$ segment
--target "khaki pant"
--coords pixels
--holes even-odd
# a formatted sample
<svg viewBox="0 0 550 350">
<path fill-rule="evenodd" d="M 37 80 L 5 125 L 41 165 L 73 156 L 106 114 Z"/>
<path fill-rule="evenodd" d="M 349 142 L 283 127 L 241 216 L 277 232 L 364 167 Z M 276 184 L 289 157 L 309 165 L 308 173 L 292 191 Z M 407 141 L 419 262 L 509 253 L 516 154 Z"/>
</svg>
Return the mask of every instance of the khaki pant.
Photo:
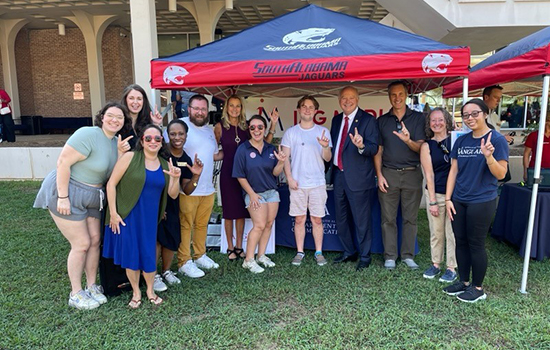
<svg viewBox="0 0 550 350">
<path fill-rule="evenodd" d="M 401 259 L 414 258 L 417 232 L 417 220 L 418 212 L 422 196 L 422 183 L 423 175 L 419 167 L 413 170 L 400 171 L 383 167 L 382 172 L 389 186 L 386 193 L 378 191 L 381 208 L 381 220 L 382 234 L 384 249 L 384 259 L 396 260 L 398 256 L 398 235 L 396 219 L 399 205 L 401 206 L 402 220 L 402 237 L 400 253 Z"/>
<path fill-rule="evenodd" d="M 443 261 L 444 251 L 446 242 L 446 267 L 452 269 L 457 268 L 455 237 L 452 228 L 451 221 L 447 215 L 446 210 L 445 195 L 443 194 L 436 193 L 436 200 L 438 204 L 439 214 L 436 218 L 429 213 L 429 204 L 430 200 L 428 192 L 426 188 L 425 192 L 427 212 L 430 234 L 431 259 L 433 263 L 441 264 Z"/>
<path fill-rule="evenodd" d="M 193 259 L 197 259 L 206 253 L 206 245 L 207 229 L 214 202 L 215 193 L 207 196 L 188 196 L 180 193 L 179 197 L 181 232 L 181 242 L 177 252 L 178 267 L 183 266 L 187 261 L 191 259 L 191 253 L 190 248 L 192 243 L 193 249 Z"/>
</svg>

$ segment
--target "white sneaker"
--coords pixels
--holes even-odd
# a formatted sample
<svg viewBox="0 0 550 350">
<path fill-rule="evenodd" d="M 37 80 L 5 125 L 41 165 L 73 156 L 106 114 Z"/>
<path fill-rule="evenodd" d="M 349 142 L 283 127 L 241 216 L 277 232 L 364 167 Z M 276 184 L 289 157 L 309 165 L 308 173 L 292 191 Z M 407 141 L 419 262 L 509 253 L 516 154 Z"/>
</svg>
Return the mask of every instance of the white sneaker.
<svg viewBox="0 0 550 350">
<path fill-rule="evenodd" d="M 272 268 L 270 267 L 275 267 L 276 265 L 270 258 L 265 255 L 263 255 L 259 257 L 258 256 L 257 261 L 260 263 L 266 267 Z"/>
<path fill-rule="evenodd" d="M 166 270 L 162 275 L 162 276 L 167 283 L 171 285 L 176 284 L 180 284 L 181 282 L 182 281 L 178 278 L 177 278 L 175 273 L 170 270 Z"/>
<path fill-rule="evenodd" d="M 74 295 L 69 295 L 68 305 L 76 308 L 80 310 L 87 310 L 94 309 L 100 306 L 100 303 L 96 300 L 87 292 L 83 290 L 81 290 Z"/>
<path fill-rule="evenodd" d="M 167 289 L 167 287 L 165 283 L 164 283 L 160 274 L 156 274 L 154 278 L 153 290 L 156 292 L 160 292 L 168 290 Z"/>
<path fill-rule="evenodd" d="M 199 278 L 204 276 L 206 274 L 200 269 L 199 269 L 193 260 L 188 260 L 184 265 L 179 268 L 179 273 L 183 274 L 191 278 Z"/>
<path fill-rule="evenodd" d="M 107 302 L 107 298 L 106 297 L 103 293 L 104 293 L 102 286 L 96 285 L 98 284 L 94 284 L 88 288 L 86 288 L 86 292 L 101 305 Z"/>
<path fill-rule="evenodd" d="M 219 265 L 216 263 L 205 254 L 199 258 L 194 261 L 197 266 L 204 269 L 215 269 L 219 268 Z"/>
<path fill-rule="evenodd" d="M 264 272 L 264 269 L 258 265 L 256 261 L 254 260 L 249 261 L 245 260 L 243 261 L 242 267 L 249 270 L 253 273 L 260 273 Z"/>
</svg>

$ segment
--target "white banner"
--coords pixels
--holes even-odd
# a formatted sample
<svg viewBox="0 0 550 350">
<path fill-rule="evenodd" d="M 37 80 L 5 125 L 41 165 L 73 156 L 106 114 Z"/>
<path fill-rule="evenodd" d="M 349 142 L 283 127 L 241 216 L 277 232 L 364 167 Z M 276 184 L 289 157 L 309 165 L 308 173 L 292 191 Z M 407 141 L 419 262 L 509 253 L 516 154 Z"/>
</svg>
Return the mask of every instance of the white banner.
<svg viewBox="0 0 550 350">
<path fill-rule="evenodd" d="M 255 114 L 260 114 L 268 119 L 268 117 L 273 108 L 277 107 L 280 117 L 280 122 L 276 129 L 275 137 L 282 137 L 285 130 L 297 124 L 299 119 L 298 112 L 296 105 L 300 98 L 266 98 L 250 97 L 244 101 L 246 115 L 248 119 Z M 341 112 L 337 97 L 330 98 L 316 98 L 320 106 L 318 111 L 314 118 L 314 122 L 319 125 L 326 127 L 330 130 L 332 118 Z M 372 97 L 360 97 L 359 107 L 369 113 L 377 117 L 387 112 L 391 107 L 389 100 L 387 96 L 374 96 Z"/>
<path fill-rule="evenodd" d="M 266 250 L 266 254 L 275 254 L 275 222 L 274 222 L 271 230 L 271 234 L 268 242 Z M 228 247 L 225 228 L 225 219 L 222 219 L 221 228 L 221 238 L 220 253 L 226 253 Z M 243 250 L 246 251 L 247 242 L 248 234 L 252 228 L 253 225 L 251 219 L 245 219 L 245 222 L 243 238 Z M 233 244 L 235 247 L 235 234 L 236 230 L 234 221 L 233 233 L 234 231 L 233 240 Z M 257 254 L 257 248 L 255 252 Z"/>
</svg>

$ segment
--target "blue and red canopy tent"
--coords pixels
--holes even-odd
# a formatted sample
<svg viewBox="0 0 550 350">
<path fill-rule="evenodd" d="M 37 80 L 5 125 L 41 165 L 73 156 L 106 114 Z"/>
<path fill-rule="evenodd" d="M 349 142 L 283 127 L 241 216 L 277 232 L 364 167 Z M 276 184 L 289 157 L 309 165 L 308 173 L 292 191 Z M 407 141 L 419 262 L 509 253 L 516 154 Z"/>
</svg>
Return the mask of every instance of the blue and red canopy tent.
<svg viewBox="0 0 550 350">
<path fill-rule="evenodd" d="M 542 157 L 543 138 L 547 112 L 550 82 L 550 27 L 547 27 L 507 46 L 503 49 L 481 62 L 472 69 L 468 79 L 470 90 L 478 90 L 492 85 L 516 82 L 524 84 L 522 88 L 527 88 L 529 83 L 532 88 L 523 95 L 541 95 L 541 111 L 539 123 L 539 135 L 537 142 L 533 187 L 527 233 L 523 272 L 520 291 L 526 293 L 526 288 L 536 207 Z M 452 83 L 444 87 L 444 97 L 453 97 L 460 93 L 460 84 Z M 503 90 L 508 94 L 514 92 Z M 539 85 L 542 80 L 542 89 Z"/>
<path fill-rule="evenodd" d="M 433 40 L 374 22 L 325 9 L 314 5 L 310 5 L 247 29 L 233 35 L 197 48 L 151 61 L 151 86 L 157 89 L 188 90 L 211 94 L 223 99 L 232 93 L 237 92 L 245 96 L 264 96 L 293 97 L 311 93 L 320 96 L 335 96 L 343 85 L 352 84 L 359 89 L 360 94 L 375 94 L 384 91 L 389 80 L 406 79 L 412 84 L 411 93 L 430 90 L 469 75 L 470 48 L 445 45 Z"/>
</svg>

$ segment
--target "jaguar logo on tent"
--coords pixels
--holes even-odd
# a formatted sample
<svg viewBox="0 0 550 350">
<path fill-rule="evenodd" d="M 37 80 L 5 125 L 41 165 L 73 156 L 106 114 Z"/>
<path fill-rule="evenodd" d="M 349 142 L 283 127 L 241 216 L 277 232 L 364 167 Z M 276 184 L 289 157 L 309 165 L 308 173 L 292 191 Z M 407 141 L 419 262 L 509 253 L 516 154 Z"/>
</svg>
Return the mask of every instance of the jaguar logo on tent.
<svg viewBox="0 0 550 350">
<path fill-rule="evenodd" d="M 266 45 L 263 50 L 270 51 L 279 51 L 302 50 L 306 50 L 327 48 L 335 46 L 339 44 L 341 40 L 341 37 L 335 38 L 329 41 L 326 41 L 327 37 L 335 31 L 335 28 L 309 28 L 287 33 L 281 40 L 288 46 L 280 46 Z"/>
<path fill-rule="evenodd" d="M 169 85 L 172 84 L 181 85 L 184 83 L 184 79 L 182 79 L 190 73 L 187 70 L 182 67 L 178 66 L 169 66 L 164 70 L 163 77 L 164 83 Z"/>
<path fill-rule="evenodd" d="M 435 72 L 436 73 L 447 73 L 447 66 L 454 60 L 450 55 L 446 54 L 432 53 L 425 56 L 422 62 L 422 69 L 427 73 Z"/>
</svg>

